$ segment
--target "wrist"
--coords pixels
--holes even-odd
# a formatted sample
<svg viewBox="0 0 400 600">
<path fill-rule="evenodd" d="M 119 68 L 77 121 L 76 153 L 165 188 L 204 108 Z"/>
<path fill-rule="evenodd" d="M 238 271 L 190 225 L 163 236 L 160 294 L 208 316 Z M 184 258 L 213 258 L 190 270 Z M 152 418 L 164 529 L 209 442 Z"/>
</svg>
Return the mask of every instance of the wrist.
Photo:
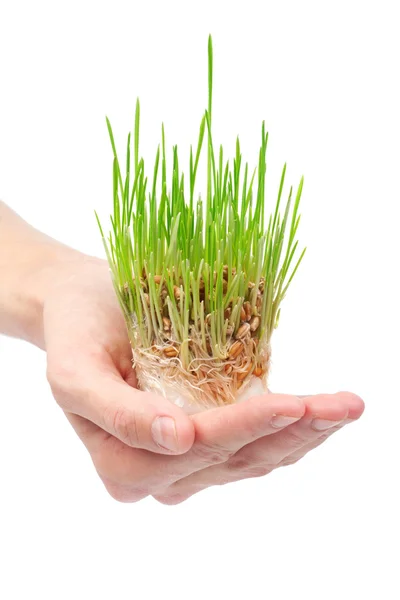
<svg viewBox="0 0 400 600">
<path fill-rule="evenodd" d="M 44 307 L 47 300 L 57 288 L 71 280 L 85 262 L 92 260 L 89 256 L 55 242 L 51 247 L 44 249 L 44 252 L 36 263 L 36 269 L 32 269 L 31 273 L 26 277 L 29 285 L 29 292 L 25 292 L 25 300 L 29 303 L 30 309 L 28 318 L 23 325 L 23 339 L 30 342 L 44 350 L 45 350 L 43 318 Z"/>
<path fill-rule="evenodd" d="M 105 261 L 87 256 L 64 245 L 35 229 L 27 223 L 0 200 L 0 333 L 24 339 L 44 349 L 43 315 L 45 302 L 56 293 L 61 297 L 64 292 L 65 284 L 72 281 L 78 273 L 85 271 L 88 264 L 91 268 L 95 265 L 105 270 L 106 265 Z"/>
<path fill-rule="evenodd" d="M 62 277 L 67 277 L 78 264 L 85 260 L 85 255 L 62 245 L 44 235 L 16 245 L 10 248 L 10 260 L 5 271 L 3 292 L 0 296 L 0 301 L 4 319 L 1 329 L 6 334 L 26 340 L 44 349 L 43 322 L 43 308 L 46 296 Z"/>
</svg>

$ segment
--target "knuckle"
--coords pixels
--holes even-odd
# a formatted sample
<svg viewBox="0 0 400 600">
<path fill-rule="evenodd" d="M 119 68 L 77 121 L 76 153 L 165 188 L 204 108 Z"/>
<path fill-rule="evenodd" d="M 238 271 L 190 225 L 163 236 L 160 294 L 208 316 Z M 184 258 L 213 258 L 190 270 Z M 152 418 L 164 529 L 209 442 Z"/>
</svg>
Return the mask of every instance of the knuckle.
<svg viewBox="0 0 400 600">
<path fill-rule="evenodd" d="M 60 360 L 48 359 L 46 371 L 46 377 L 53 395 L 57 403 L 64 409 L 70 409 L 73 401 L 74 393 L 74 379 L 76 370 L 71 360 L 67 359 Z"/>
<path fill-rule="evenodd" d="M 258 463 L 253 459 L 249 456 L 238 456 L 237 458 L 233 457 L 229 462 L 229 468 L 245 477 L 260 477 L 270 473 L 273 470 L 273 466 L 267 463 Z"/>
<path fill-rule="evenodd" d="M 294 464 L 297 463 L 300 457 L 296 456 L 288 456 L 284 459 L 283 459 L 280 465 L 281 466 L 289 466 Z"/>
<path fill-rule="evenodd" d="M 325 441 L 341 428 L 341 427 L 340 423 L 339 425 L 332 427 L 331 428 L 316 439 L 315 439 L 313 443 L 308 446 L 309 450 L 315 448 Z"/>
<path fill-rule="evenodd" d="M 68 383 L 70 382 L 72 377 L 75 375 L 76 367 L 72 360 L 69 358 L 65 357 L 61 359 L 59 358 L 55 359 L 49 357 L 47 363 L 47 372 L 46 370 L 47 379 L 51 387 L 60 388 L 68 387 Z"/>
<path fill-rule="evenodd" d="M 139 437 L 136 417 L 135 413 L 122 406 L 109 405 L 105 410 L 103 417 L 105 428 L 114 432 L 119 439 L 128 445 L 134 447 L 139 444 Z"/>
<path fill-rule="evenodd" d="M 181 503 L 188 499 L 191 495 L 180 494 L 177 494 L 173 495 L 155 495 L 154 498 L 156 501 L 162 504 L 172 506 L 172 505 L 176 505 Z"/>
<path fill-rule="evenodd" d="M 229 460 L 228 464 L 229 468 L 236 471 L 242 472 L 246 471 L 250 468 L 251 464 L 251 463 L 248 457 L 240 456 L 234 456 Z"/>
<path fill-rule="evenodd" d="M 228 450 L 220 446 L 216 445 L 209 445 L 199 444 L 192 448 L 196 458 L 208 465 L 213 465 L 220 464 L 226 462 L 229 458 L 231 454 Z"/>
<path fill-rule="evenodd" d="M 148 496 L 147 492 L 138 488 L 119 484 L 103 480 L 104 485 L 109 495 L 115 500 L 121 503 L 134 503 Z"/>
<path fill-rule="evenodd" d="M 251 467 L 250 468 L 248 472 L 250 477 L 263 477 L 269 474 L 273 469 L 274 468 L 269 465 L 265 464 L 261 465 L 255 465 Z"/>
<path fill-rule="evenodd" d="M 219 476 L 213 484 L 214 485 L 223 486 L 236 481 L 239 479 L 231 472 L 228 474 L 224 474 Z"/>
<path fill-rule="evenodd" d="M 298 432 L 293 429 L 287 428 L 285 432 L 284 431 L 285 446 L 289 448 L 294 448 L 294 449 L 303 447 L 307 441 L 304 436 L 299 432 Z"/>
</svg>

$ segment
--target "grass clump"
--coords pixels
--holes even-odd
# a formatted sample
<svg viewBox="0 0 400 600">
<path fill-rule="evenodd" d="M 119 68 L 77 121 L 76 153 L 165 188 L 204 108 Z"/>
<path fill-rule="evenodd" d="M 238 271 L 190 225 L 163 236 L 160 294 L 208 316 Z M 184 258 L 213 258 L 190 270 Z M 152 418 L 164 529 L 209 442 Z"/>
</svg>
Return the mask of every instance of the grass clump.
<svg viewBox="0 0 400 600">
<path fill-rule="evenodd" d="M 144 161 L 139 152 L 140 105 L 137 100 L 133 138 L 128 134 L 125 172 L 118 158 L 111 124 L 107 122 L 113 153 L 113 210 L 110 233 L 106 238 L 99 222 L 117 295 L 125 316 L 140 386 L 165 394 L 178 403 L 184 399 L 202 405 L 219 405 L 233 402 L 254 375 L 266 383 L 270 362 L 270 340 L 279 320 L 281 303 L 304 255 L 305 249 L 299 254 L 296 236 L 300 220 L 299 207 L 303 184 L 302 178 L 295 194 L 291 187 L 287 200 L 283 201 L 286 164 L 283 169 L 275 205 L 269 215 L 265 214 L 266 155 L 268 135 L 262 122 L 258 165 L 252 172 L 243 161 L 238 138 L 233 161 L 226 160 L 222 145 L 216 152 L 212 133 L 213 49 L 211 36 L 208 43 L 208 105 L 201 120 L 197 144 L 190 149 L 188 178 L 184 177 L 178 157 L 178 147 L 173 148 L 171 173 L 167 176 L 166 146 L 163 126 L 151 180 L 146 175 Z M 196 175 L 204 146 L 206 151 L 207 175 L 205 198 L 195 198 Z"/>
</svg>

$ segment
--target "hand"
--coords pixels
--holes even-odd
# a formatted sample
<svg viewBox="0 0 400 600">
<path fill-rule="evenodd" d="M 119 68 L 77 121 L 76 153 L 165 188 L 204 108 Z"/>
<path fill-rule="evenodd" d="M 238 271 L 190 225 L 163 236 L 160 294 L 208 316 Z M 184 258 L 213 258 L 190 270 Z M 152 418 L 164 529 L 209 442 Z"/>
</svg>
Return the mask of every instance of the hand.
<svg viewBox="0 0 400 600">
<path fill-rule="evenodd" d="M 304 397 L 276 394 L 255 397 L 237 405 L 214 409 L 189 417 L 180 409 L 161 397 L 137 390 L 135 374 L 131 364 L 131 351 L 124 322 L 111 283 L 106 262 L 94 259 L 82 259 L 65 265 L 45 294 L 43 316 L 45 346 L 48 358 L 48 378 L 56 399 L 87 448 L 97 470 L 109 493 L 119 501 L 135 502 L 149 495 L 166 504 L 176 504 L 207 487 L 267 474 L 277 467 L 294 463 L 346 424 L 360 417 L 364 407 L 361 399 L 350 392 Z"/>
</svg>

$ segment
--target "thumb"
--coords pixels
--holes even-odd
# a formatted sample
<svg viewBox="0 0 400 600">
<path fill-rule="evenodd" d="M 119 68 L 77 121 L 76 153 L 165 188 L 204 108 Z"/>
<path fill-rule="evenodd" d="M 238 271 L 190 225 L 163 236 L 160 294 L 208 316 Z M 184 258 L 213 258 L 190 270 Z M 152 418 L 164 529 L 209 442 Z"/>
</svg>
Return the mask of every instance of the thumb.
<svg viewBox="0 0 400 600">
<path fill-rule="evenodd" d="M 48 369 L 48 378 L 55 398 L 65 411 L 84 417 L 129 446 L 164 454 L 182 454 L 188 451 L 193 444 L 195 435 L 193 422 L 182 410 L 160 395 L 141 391 L 133 388 L 114 370 L 101 370 L 86 363 L 85 368 L 70 370 L 66 373 L 59 370 Z"/>
<path fill-rule="evenodd" d="M 137 448 L 141 448 L 155 452 L 171 454 L 181 454 L 187 452 L 193 444 L 195 435 L 193 422 L 183 410 L 173 404 L 161 395 L 141 391 L 131 387 L 122 379 L 104 377 L 96 386 L 91 401 L 85 403 L 85 416 L 105 430 L 128 445 Z"/>
</svg>

